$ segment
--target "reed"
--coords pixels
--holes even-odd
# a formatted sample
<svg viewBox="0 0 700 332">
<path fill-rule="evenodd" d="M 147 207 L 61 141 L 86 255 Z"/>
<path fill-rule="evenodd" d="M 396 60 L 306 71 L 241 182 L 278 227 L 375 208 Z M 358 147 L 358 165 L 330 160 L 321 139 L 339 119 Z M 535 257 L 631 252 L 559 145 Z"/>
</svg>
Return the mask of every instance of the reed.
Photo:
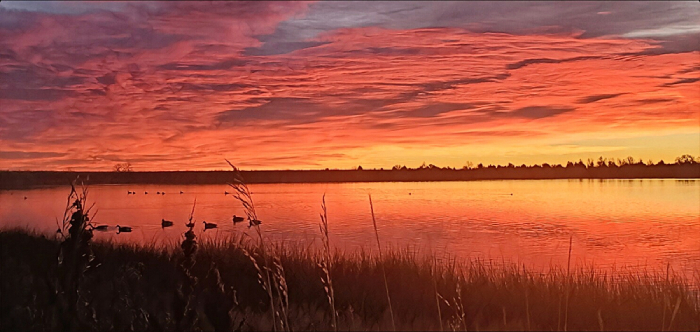
<svg viewBox="0 0 700 332">
<path fill-rule="evenodd" d="M 233 165 L 229 160 L 225 161 L 232 167 L 233 175 L 233 180 L 229 185 L 234 191 L 233 197 L 242 204 L 251 227 L 254 227 L 258 240 L 257 254 L 262 258 L 262 266 L 256 263 L 253 264 L 258 271 L 259 279 L 259 283 L 268 294 L 271 316 L 272 314 L 272 330 L 277 332 L 277 322 L 279 322 L 280 328 L 284 331 L 289 331 L 289 326 L 288 289 L 283 265 L 279 257 L 273 252 L 268 251 L 255 207 L 251 192 L 240 173 L 237 167 Z M 250 260 L 255 261 L 254 257 L 250 255 L 250 251 L 247 250 L 243 252 L 248 254 Z M 273 296 L 273 290 L 277 297 Z"/>
<path fill-rule="evenodd" d="M 396 331 L 396 326 L 394 318 L 394 314 L 392 306 L 386 274 L 386 272 L 384 264 L 381 264 L 382 273 L 386 294 L 390 317 L 391 317 L 391 324 L 393 331 Z M 380 262 L 384 263 L 383 262 L 382 252 L 381 245 L 379 238 L 376 220 L 374 213 L 373 205 L 371 195 L 369 195 L 369 200 L 371 211 L 372 218 L 378 249 Z"/>
<path fill-rule="evenodd" d="M 335 298 L 331 274 L 332 262 L 331 258 L 330 237 L 329 239 L 328 222 L 327 209 L 325 201 L 325 193 L 322 199 L 322 204 L 321 206 L 322 212 L 320 216 L 321 221 L 319 225 L 320 232 L 322 236 L 323 250 L 324 254 L 321 261 L 320 266 L 324 274 L 321 278 L 327 297 L 331 313 L 332 328 L 336 331 L 338 330 L 336 305 L 335 304 Z"/>
</svg>

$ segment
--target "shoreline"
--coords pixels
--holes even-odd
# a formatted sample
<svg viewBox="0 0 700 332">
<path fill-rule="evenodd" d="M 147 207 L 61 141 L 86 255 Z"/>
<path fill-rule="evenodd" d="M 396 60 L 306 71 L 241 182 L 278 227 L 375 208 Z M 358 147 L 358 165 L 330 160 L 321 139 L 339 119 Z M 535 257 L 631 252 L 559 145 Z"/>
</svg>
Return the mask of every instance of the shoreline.
<svg viewBox="0 0 700 332">
<path fill-rule="evenodd" d="M 306 183 L 349 183 L 372 182 L 418 182 L 506 180 L 604 180 L 667 179 L 685 180 L 700 179 L 700 163 L 690 164 L 644 165 L 627 165 L 619 167 L 554 167 L 550 168 L 534 167 L 521 168 L 499 167 L 491 167 L 471 169 L 417 169 L 395 170 L 298 170 L 276 171 L 239 171 L 242 178 L 249 184 Z M 77 179 L 82 179 L 86 185 L 109 184 L 158 184 L 191 185 L 226 184 L 234 180 L 234 171 L 173 171 L 151 172 L 70 172 L 48 171 L 0 171 L 0 189 L 29 189 L 44 186 L 59 186 L 68 185 Z"/>
</svg>

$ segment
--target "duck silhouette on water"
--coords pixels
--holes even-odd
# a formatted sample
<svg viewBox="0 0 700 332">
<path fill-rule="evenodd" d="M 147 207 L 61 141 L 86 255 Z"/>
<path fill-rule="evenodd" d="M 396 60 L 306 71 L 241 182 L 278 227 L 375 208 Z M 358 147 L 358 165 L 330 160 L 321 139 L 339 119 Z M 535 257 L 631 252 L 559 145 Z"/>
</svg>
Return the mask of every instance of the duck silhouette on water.
<svg viewBox="0 0 700 332">
<path fill-rule="evenodd" d="M 204 226 L 205 230 L 207 229 L 211 229 L 216 228 L 219 226 L 215 223 L 208 223 L 205 221 L 203 221 Z"/>
<path fill-rule="evenodd" d="M 123 233 L 132 232 L 132 227 L 124 226 L 117 225 L 117 234 Z"/>
<path fill-rule="evenodd" d="M 249 224 L 248 228 L 249 228 L 253 226 L 259 226 L 262 222 L 262 221 L 255 219 L 250 219 L 249 217 Z"/>
<path fill-rule="evenodd" d="M 171 221 L 167 221 L 169 220 L 162 219 L 162 220 L 161 224 L 162 228 L 170 227 L 174 225 L 175 224 Z"/>
<path fill-rule="evenodd" d="M 244 220 L 244 218 L 242 217 L 238 217 L 240 216 L 233 215 L 232 220 L 235 226 L 236 223 L 243 222 Z"/>
</svg>

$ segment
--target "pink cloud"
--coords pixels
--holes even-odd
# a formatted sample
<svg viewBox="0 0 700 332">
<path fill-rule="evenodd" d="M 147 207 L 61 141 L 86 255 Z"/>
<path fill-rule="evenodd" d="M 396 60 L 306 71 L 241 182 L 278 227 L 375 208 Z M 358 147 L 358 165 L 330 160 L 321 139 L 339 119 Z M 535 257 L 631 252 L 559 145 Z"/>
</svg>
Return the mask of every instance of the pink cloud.
<svg viewBox="0 0 700 332">
<path fill-rule="evenodd" d="M 625 137 L 648 135 L 652 132 L 697 132 L 699 82 L 695 78 L 699 51 L 663 54 L 648 54 L 659 46 L 652 40 L 605 37 L 586 39 L 577 34 L 536 34 L 476 33 L 454 28 L 388 29 L 374 27 L 331 30 L 299 44 L 279 46 L 285 51 L 251 52 L 266 45 L 260 36 L 272 34 L 284 20 L 305 15 L 306 3 L 229 4 L 215 2 L 212 7 L 179 2 L 145 9 L 136 4 L 119 13 L 94 12 L 77 15 L 25 14 L 35 23 L 16 29 L 0 29 L 4 50 L 0 64 L 1 85 L 0 142 L 9 158 L 0 159 L 3 169 L 110 169 L 115 162 L 131 161 L 138 170 L 224 168 L 223 158 L 236 159 L 241 166 L 259 168 L 308 168 L 347 167 L 359 163 L 387 167 L 413 159 L 414 152 L 430 146 L 447 154 L 465 151 L 476 154 L 515 142 L 537 146 L 548 140 L 558 144 L 615 133 Z M 383 166 L 386 158 L 396 159 Z M 435 159 L 448 161 L 436 153 Z"/>
</svg>

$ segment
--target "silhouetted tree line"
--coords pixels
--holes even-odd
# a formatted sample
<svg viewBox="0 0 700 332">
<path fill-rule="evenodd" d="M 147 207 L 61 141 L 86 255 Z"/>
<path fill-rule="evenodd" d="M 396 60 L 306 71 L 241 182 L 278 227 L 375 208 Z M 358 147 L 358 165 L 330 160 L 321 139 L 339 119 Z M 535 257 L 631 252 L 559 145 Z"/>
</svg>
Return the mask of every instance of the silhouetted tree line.
<svg viewBox="0 0 700 332">
<path fill-rule="evenodd" d="M 661 161 L 655 164 L 630 157 L 623 159 L 609 159 L 602 157 L 585 161 L 569 162 L 565 165 L 557 164 L 551 165 L 547 163 L 532 165 L 485 165 L 481 163 L 475 166 L 469 161 L 463 168 L 441 167 L 424 163 L 417 168 L 396 165 L 390 170 L 365 169 L 360 166 L 351 170 L 293 170 L 271 171 L 240 171 L 247 183 L 303 183 L 326 182 L 399 182 L 422 181 L 455 181 L 513 179 L 609 179 L 680 178 L 695 179 L 700 178 L 700 159 L 687 154 L 679 157 L 672 164 Z M 152 172 L 119 171 L 107 172 L 65 172 L 43 171 L 0 171 L 0 189 L 24 188 L 38 186 L 68 185 L 79 176 L 87 184 L 224 184 L 231 182 L 231 171 L 174 171 Z"/>
</svg>

